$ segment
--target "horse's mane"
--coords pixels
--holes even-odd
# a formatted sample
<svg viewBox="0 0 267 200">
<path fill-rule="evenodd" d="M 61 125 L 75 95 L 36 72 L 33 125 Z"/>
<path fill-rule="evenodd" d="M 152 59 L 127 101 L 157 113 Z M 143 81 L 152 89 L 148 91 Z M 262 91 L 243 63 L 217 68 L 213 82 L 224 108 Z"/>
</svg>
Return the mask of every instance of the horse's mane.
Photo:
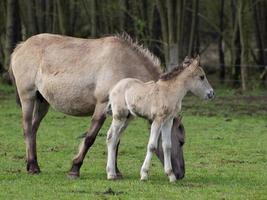
<svg viewBox="0 0 267 200">
<path fill-rule="evenodd" d="M 146 48 L 142 45 L 141 45 L 136 41 L 133 40 L 127 33 L 123 32 L 124 33 L 115 35 L 116 38 L 122 41 L 130 48 L 136 52 L 150 63 L 151 63 L 153 67 L 154 68 L 149 70 L 155 71 L 156 70 L 159 74 L 162 73 L 161 64 L 161 63 L 157 56 L 156 56 Z"/>
<path fill-rule="evenodd" d="M 171 70 L 171 71 L 163 73 L 164 74 L 161 74 L 159 79 L 163 81 L 166 81 L 172 79 L 182 73 L 182 71 L 192 63 L 192 59 L 186 58 L 183 62 L 182 64 L 178 65 Z"/>
</svg>

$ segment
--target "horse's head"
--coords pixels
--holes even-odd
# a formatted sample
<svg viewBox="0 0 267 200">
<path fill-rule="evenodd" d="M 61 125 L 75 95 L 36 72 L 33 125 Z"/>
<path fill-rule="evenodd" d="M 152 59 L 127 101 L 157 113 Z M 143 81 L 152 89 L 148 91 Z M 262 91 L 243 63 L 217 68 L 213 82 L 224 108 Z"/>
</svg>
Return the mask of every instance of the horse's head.
<svg viewBox="0 0 267 200">
<path fill-rule="evenodd" d="M 190 59 L 187 56 L 185 59 L 183 64 L 185 69 L 185 72 L 186 70 L 188 75 L 187 77 L 186 84 L 188 89 L 193 93 L 201 98 L 206 99 L 210 99 L 214 98 L 215 94 L 213 89 L 208 81 L 204 71 L 202 67 L 200 65 L 200 58 L 198 55 L 196 58 Z"/>
<path fill-rule="evenodd" d="M 173 122 L 172 133 L 171 138 L 172 142 L 171 157 L 172 168 L 175 175 L 177 179 L 181 179 L 184 177 L 185 173 L 185 165 L 183 153 L 183 147 L 185 140 L 185 133 L 184 128 L 180 121 L 180 119 L 176 118 L 175 118 Z M 164 166 L 164 159 L 162 145 L 161 137 L 159 137 L 158 147 L 156 151 L 156 154 Z"/>
</svg>

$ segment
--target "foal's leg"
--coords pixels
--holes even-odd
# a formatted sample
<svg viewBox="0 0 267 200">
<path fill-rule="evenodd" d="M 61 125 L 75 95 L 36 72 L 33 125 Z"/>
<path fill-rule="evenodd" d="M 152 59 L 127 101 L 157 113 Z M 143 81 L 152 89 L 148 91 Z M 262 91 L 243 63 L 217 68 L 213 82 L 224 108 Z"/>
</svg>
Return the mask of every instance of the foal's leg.
<svg viewBox="0 0 267 200">
<path fill-rule="evenodd" d="M 107 143 L 108 154 L 106 170 L 107 174 L 107 179 L 112 180 L 119 178 L 120 178 L 120 176 L 117 172 L 116 166 L 117 164 L 116 159 L 117 161 L 117 148 L 120 138 L 121 134 L 125 129 L 127 126 L 130 119 L 125 118 L 120 120 L 116 119 L 113 118 L 113 120 L 109 130 L 108 130 L 106 143 Z"/>
<path fill-rule="evenodd" d="M 82 166 L 85 156 L 89 149 L 93 144 L 99 131 L 103 124 L 106 118 L 105 109 L 107 104 L 105 103 L 97 103 L 95 109 L 94 114 L 93 114 L 90 127 L 84 139 L 80 145 L 79 151 L 77 155 L 74 158 L 72 164 L 72 166 L 68 174 L 70 175 L 68 176 L 75 178 L 79 177 L 80 171 L 80 167 Z"/>
<path fill-rule="evenodd" d="M 172 169 L 171 158 L 171 131 L 173 123 L 173 119 L 171 119 L 165 122 L 164 123 L 162 127 L 162 145 L 164 157 L 164 170 L 166 174 L 169 178 L 170 182 L 172 182 L 176 181 L 176 178 L 174 174 Z"/>
<path fill-rule="evenodd" d="M 148 178 L 148 172 L 150 165 L 150 164 L 153 154 L 155 151 L 157 147 L 158 139 L 160 132 L 161 125 L 160 121 L 158 121 L 154 120 L 151 126 L 151 131 L 149 141 L 148 143 L 146 156 L 140 172 L 141 180 L 147 180 Z"/>
<path fill-rule="evenodd" d="M 116 153 L 115 162 L 115 166 L 116 170 L 117 178 L 123 178 L 123 176 L 119 169 L 118 168 L 117 158 L 118 156 L 118 151 L 120 143 L 120 139 L 119 141 L 116 148 Z"/>
</svg>

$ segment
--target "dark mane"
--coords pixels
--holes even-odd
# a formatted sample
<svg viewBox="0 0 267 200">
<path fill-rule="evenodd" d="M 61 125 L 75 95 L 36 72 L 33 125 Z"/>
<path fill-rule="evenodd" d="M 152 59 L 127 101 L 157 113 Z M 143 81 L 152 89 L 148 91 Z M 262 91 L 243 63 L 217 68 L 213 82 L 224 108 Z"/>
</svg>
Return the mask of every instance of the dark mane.
<svg viewBox="0 0 267 200">
<path fill-rule="evenodd" d="M 162 73 L 161 64 L 161 63 L 157 56 L 156 56 L 146 48 L 142 45 L 141 45 L 136 41 L 133 40 L 127 33 L 123 32 L 122 34 L 118 34 L 114 36 L 121 41 L 122 41 L 130 48 L 136 52 L 150 63 L 150 66 L 145 66 L 150 68 L 149 71 L 154 72 L 156 71 L 158 74 Z"/>
<path fill-rule="evenodd" d="M 173 77 L 177 77 L 180 73 L 181 74 L 182 71 L 192 63 L 193 59 L 186 57 L 182 64 L 175 67 L 170 71 L 168 72 L 164 72 L 166 73 L 161 74 L 159 79 L 163 81 L 165 81 L 175 78 Z"/>
<path fill-rule="evenodd" d="M 169 80 L 179 75 L 184 69 L 185 68 L 181 65 L 177 65 L 179 66 L 174 67 L 171 71 L 163 73 L 164 74 L 161 74 L 159 79 L 165 81 Z"/>
</svg>

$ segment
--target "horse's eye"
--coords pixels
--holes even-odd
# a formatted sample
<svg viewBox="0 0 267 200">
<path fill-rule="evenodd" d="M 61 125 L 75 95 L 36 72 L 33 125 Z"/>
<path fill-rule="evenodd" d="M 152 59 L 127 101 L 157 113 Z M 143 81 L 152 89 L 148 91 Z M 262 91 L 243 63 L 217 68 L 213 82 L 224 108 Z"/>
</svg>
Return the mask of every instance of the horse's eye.
<svg viewBox="0 0 267 200">
<path fill-rule="evenodd" d="M 204 80 L 204 75 L 201 75 L 200 78 L 202 80 Z"/>
</svg>

